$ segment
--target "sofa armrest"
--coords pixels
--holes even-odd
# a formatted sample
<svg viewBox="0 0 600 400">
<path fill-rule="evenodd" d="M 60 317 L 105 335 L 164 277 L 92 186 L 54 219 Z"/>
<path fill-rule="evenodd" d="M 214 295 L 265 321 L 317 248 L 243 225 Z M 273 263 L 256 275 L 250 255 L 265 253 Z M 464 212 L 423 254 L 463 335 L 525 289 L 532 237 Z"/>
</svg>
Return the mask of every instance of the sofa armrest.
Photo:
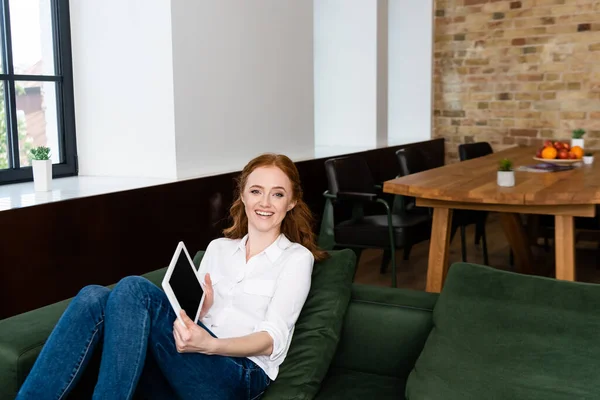
<svg viewBox="0 0 600 400">
<path fill-rule="evenodd" d="M 0 399 L 14 399 L 19 389 L 41 350 L 44 344 L 58 320 L 71 300 L 66 300 L 18 315 L 0 321 Z"/>
<path fill-rule="evenodd" d="M 346 314 L 341 339 L 331 367 L 406 379 L 417 359 L 432 328 L 432 311 L 439 294 L 402 289 L 369 286 L 354 284 L 352 298 Z"/>
</svg>

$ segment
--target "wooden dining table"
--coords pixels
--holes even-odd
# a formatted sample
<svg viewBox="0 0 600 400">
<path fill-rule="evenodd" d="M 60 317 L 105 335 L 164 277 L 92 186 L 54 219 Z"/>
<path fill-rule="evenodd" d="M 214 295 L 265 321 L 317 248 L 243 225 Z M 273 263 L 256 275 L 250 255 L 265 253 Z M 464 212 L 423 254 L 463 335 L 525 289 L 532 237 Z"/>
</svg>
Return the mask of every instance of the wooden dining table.
<svg viewBox="0 0 600 400">
<path fill-rule="evenodd" d="M 534 273 L 534 261 L 531 248 L 531 242 L 519 215 L 555 215 L 555 275 L 557 279 L 574 281 L 576 277 L 575 264 L 575 240 L 574 217 L 596 217 L 596 205 L 600 203 L 600 162 L 589 165 L 578 164 L 574 169 L 558 172 L 537 172 L 519 171 L 518 167 L 540 163 L 533 158 L 538 148 L 527 146 L 510 148 L 483 157 L 460 162 L 386 181 L 383 188 L 383 192 L 414 197 L 418 206 L 434 208 L 428 265 L 426 291 L 440 293 L 449 267 L 448 259 L 453 209 L 463 209 L 499 212 L 501 224 L 513 252 L 517 271 L 524 273 Z M 506 158 L 512 161 L 515 169 L 515 185 L 511 187 L 500 187 L 497 183 L 497 172 L 500 161 Z"/>
</svg>

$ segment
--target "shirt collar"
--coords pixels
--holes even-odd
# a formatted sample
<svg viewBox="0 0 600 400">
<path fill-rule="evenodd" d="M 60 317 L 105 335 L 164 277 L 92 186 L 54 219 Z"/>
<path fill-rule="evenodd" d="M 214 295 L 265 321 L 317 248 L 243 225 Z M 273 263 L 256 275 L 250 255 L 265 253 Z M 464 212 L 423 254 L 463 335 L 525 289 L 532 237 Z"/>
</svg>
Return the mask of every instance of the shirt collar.
<svg viewBox="0 0 600 400">
<path fill-rule="evenodd" d="M 285 250 L 292 244 L 286 236 L 282 232 L 272 244 L 267 247 L 264 251 L 258 254 L 265 253 L 271 262 L 275 262 L 283 252 Z M 247 239 L 248 241 L 248 234 L 246 234 L 240 241 L 235 248 L 233 254 L 239 250 L 244 254 L 245 254 Z"/>
</svg>

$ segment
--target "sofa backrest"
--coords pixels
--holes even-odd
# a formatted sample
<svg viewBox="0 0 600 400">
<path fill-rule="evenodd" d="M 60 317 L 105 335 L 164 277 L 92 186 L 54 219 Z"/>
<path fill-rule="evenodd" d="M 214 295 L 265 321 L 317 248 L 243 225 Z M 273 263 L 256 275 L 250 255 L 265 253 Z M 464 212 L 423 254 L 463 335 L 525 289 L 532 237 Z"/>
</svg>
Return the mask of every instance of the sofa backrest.
<svg viewBox="0 0 600 400">
<path fill-rule="evenodd" d="M 414 365 L 432 328 L 432 313 L 438 294 L 410 290 L 354 284 L 351 302 L 346 313 L 341 339 L 332 366 L 333 367 L 406 379 Z"/>
</svg>

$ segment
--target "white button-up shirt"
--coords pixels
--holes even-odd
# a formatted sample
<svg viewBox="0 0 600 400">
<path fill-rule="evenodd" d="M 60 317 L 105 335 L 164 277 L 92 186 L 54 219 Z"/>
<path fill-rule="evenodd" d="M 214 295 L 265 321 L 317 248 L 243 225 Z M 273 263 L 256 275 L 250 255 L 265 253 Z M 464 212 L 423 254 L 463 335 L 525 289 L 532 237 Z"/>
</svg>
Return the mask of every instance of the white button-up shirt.
<svg viewBox="0 0 600 400">
<path fill-rule="evenodd" d="M 210 274 L 214 291 L 214 304 L 202 321 L 218 338 L 241 337 L 255 332 L 266 331 L 273 339 L 273 353 L 269 356 L 253 356 L 248 358 L 262 368 L 272 381 L 276 379 L 281 364 L 287 355 L 297 319 L 309 292 L 314 258 L 311 252 L 300 244 L 290 242 L 285 235 L 281 234 L 274 242 L 262 252 L 254 256 L 246 263 L 246 244 L 248 236 L 235 240 L 222 238 L 212 241 L 207 248 L 197 274 L 203 283 L 206 272 Z"/>
</svg>

